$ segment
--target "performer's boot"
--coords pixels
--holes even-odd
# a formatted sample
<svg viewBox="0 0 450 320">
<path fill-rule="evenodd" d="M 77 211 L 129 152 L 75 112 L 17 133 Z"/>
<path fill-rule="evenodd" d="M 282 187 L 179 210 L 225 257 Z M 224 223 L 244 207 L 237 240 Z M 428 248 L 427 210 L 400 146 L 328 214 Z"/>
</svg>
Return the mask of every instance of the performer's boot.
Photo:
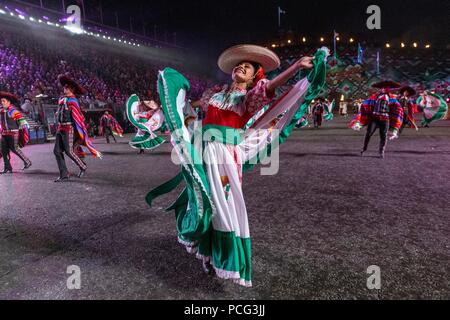
<svg viewBox="0 0 450 320">
<path fill-rule="evenodd" d="M 212 274 L 213 268 L 210 262 L 211 261 L 203 261 L 202 263 L 202 267 L 204 272 L 209 275 Z"/>
<path fill-rule="evenodd" d="M 0 175 L 11 174 L 13 173 L 12 169 L 8 169 L 10 168 L 6 169 L 6 167 L 1 173 L 0 171 Z"/>
<path fill-rule="evenodd" d="M 80 171 L 78 175 L 76 176 L 81 179 L 85 175 L 86 169 L 80 169 Z"/>
<path fill-rule="evenodd" d="M 32 162 L 30 161 L 26 163 L 25 163 L 24 167 L 22 169 L 23 171 L 28 169 L 32 166 Z"/>
<path fill-rule="evenodd" d="M 379 159 L 385 159 L 385 152 L 383 152 L 385 151 L 381 152 L 379 157 L 381 158 Z"/>
<path fill-rule="evenodd" d="M 58 178 L 53 182 L 58 183 L 62 183 L 67 182 L 69 181 L 69 177 L 60 177 Z"/>
<path fill-rule="evenodd" d="M 139 154 L 144 154 L 145 152 L 145 150 L 144 149 L 140 149 Z"/>
<path fill-rule="evenodd" d="M 366 149 L 362 149 L 360 152 L 360 156 L 363 157 L 365 152 L 368 151 Z"/>
</svg>

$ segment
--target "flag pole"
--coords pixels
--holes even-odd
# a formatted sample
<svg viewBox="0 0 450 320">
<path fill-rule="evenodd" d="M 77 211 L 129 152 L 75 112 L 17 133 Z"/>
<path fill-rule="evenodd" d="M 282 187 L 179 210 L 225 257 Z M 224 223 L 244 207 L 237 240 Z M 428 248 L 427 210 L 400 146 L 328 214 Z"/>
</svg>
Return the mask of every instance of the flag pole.
<svg viewBox="0 0 450 320">
<path fill-rule="evenodd" d="M 337 52 L 336 37 L 336 32 L 334 29 L 333 34 L 333 40 L 334 44 L 333 42 L 334 48 L 334 57 L 336 61 L 337 59 Z"/>
<path fill-rule="evenodd" d="M 380 72 L 380 52 L 378 49 L 377 54 L 377 73 L 379 76 Z"/>
</svg>

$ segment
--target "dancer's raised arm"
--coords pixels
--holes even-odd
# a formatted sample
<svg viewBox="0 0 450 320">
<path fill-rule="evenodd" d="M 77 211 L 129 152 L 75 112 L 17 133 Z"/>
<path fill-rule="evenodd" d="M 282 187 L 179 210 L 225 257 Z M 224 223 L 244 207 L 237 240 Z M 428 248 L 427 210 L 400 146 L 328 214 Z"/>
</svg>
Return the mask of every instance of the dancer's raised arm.
<svg viewBox="0 0 450 320">
<path fill-rule="evenodd" d="M 300 59 L 293 64 L 286 70 L 267 83 L 266 89 L 269 95 L 275 91 L 278 87 L 282 86 L 300 70 L 303 69 L 311 69 L 313 66 L 312 62 L 314 57 L 307 56 Z"/>
</svg>

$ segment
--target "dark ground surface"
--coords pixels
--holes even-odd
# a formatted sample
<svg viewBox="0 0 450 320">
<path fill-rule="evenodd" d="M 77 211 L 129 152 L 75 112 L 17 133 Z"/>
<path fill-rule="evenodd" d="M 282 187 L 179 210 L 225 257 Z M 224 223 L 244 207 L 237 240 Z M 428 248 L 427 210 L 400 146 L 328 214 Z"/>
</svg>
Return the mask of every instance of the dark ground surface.
<svg viewBox="0 0 450 320">
<path fill-rule="evenodd" d="M 105 155 L 104 160 L 88 159 L 89 169 L 85 178 L 57 186 L 52 180 L 58 175 L 51 144 L 30 146 L 24 150 L 35 163 L 30 171 L 0 178 L 0 299 L 407 299 L 416 298 L 435 299 L 450 298 L 450 121 L 443 121 L 419 132 L 408 130 L 400 140 L 389 144 L 386 161 L 375 158 L 379 137 L 374 137 L 367 157 L 358 157 L 364 134 L 346 129 L 344 121 L 338 119 L 318 131 L 309 129 L 296 132 L 281 148 L 280 172 L 275 176 L 261 176 L 258 169 L 243 178 L 253 243 L 253 288 L 245 288 L 203 274 L 200 263 L 177 243 L 173 213 L 163 213 L 163 207 L 176 198 L 177 191 L 156 201 L 152 209 L 143 200 L 149 190 L 175 175 L 179 170 L 170 161 L 170 147 L 168 143 L 151 153 L 140 156 L 128 146 L 126 136 L 117 144 L 106 145 L 103 139 L 96 141 L 96 145 Z M 370 290 L 366 288 L 367 269 L 371 264 L 381 267 L 381 290 Z M 81 290 L 67 290 L 68 265 L 78 265 L 81 269 Z M 22 166 L 14 157 L 16 170 Z"/>
</svg>

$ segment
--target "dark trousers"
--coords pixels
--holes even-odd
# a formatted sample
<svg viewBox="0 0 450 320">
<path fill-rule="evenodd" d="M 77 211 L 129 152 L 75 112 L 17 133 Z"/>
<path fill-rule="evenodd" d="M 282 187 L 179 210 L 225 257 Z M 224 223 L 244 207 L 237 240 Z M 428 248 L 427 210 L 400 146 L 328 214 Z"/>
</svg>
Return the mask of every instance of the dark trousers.
<svg viewBox="0 0 450 320">
<path fill-rule="evenodd" d="M 408 117 L 409 113 L 408 115 L 408 110 L 405 110 L 404 108 L 403 122 L 401 127 L 399 131 L 399 133 L 402 133 L 404 129 L 408 124 L 409 126 L 409 122 L 410 122 Z"/>
<path fill-rule="evenodd" d="M 320 127 L 322 124 L 322 115 L 318 114 L 320 115 L 314 115 L 314 127 Z"/>
<path fill-rule="evenodd" d="M 387 136 L 389 127 L 389 123 L 388 121 L 384 121 L 372 120 L 368 125 L 366 135 L 365 135 L 363 151 L 365 152 L 366 151 L 371 138 L 377 129 L 379 129 L 380 138 L 380 142 L 379 151 L 382 155 L 385 151 L 387 143 Z"/>
<path fill-rule="evenodd" d="M 10 161 L 10 152 L 15 154 L 23 161 L 25 166 L 31 164 L 31 162 L 25 155 L 22 151 L 18 143 L 19 137 L 18 133 L 13 135 L 3 135 L 1 139 L 1 151 L 4 162 L 4 170 L 13 170 Z"/>
<path fill-rule="evenodd" d="M 117 142 L 115 137 L 113 133 L 111 128 L 107 126 L 105 129 L 105 135 L 108 145 L 110 142 L 109 136 L 112 136 L 115 142 Z"/>
<path fill-rule="evenodd" d="M 59 169 L 61 179 L 62 178 L 68 177 L 69 174 L 64 157 L 64 153 L 82 170 L 86 170 L 87 166 L 74 152 L 73 137 L 73 128 L 69 132 L 65 131 L 58 131 L 56 135 L 56 139 L 54 148 L 54 152 Z"/>
</svg>

